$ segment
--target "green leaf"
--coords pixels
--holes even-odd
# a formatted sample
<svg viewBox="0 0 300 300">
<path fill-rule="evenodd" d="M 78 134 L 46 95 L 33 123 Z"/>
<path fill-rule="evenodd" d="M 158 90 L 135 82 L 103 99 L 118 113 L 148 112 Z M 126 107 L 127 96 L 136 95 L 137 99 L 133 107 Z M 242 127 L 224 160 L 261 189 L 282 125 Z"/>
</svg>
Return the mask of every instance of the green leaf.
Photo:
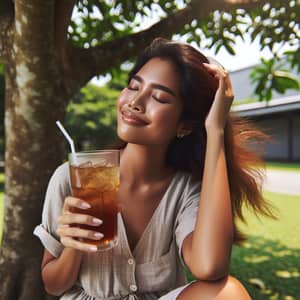
<svg viewBox="0 0 300 300">
<path fill-rule="evenodd" d="M 232 55 L 235 55 L 235 52 L 231 45 L 228 43 L 224 43 L 224 46 L 227 51 Z"/>
<path fill-rule="evenodd" d="M 288 89 L 292 89 L 299 90 L 299 82 L 297 79 L 297 78 L 288 77 L 274 76 L 274 83 L 273 87 L 278 91 L 281 93 L 283 93 Z"/>
</svg>

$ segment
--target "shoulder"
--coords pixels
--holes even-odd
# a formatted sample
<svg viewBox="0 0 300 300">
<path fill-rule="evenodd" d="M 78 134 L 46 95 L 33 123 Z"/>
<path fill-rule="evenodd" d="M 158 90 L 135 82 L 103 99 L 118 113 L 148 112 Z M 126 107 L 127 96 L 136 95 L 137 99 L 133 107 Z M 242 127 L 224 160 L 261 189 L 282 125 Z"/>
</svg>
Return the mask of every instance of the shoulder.
<svg viewBox="0 0 300 300">
<path fill-rule="evenodd" d="M 195 179 L 192 175 L 191 173 L 184 171 L 178 171 L 176 175 L 177 179 L 177 185 L 181 188 L 182 194 L 185 198 L 186 197 L 191 194 L 198 193 L 200 192 L 201 187 L 201 183 L 200 179 Z"/>
<path fill-rule="evenodd" d="M 69 172 L 69 165 L 67 161 L 56 168 L 51 177 L 49 183 L 48 190 L 57 190 L 57 189 L 62 191 L 69 192 L 70 188 L 70 182 L 69 177 L 70 179 Z"/>
<path fill-rule="evenodd" d="M 59 180 L 60 182 L 67 179 L 68 181 L 69 175 L 69 166 L 68 162 L 65 162 L 57 167 L 54 171 L 51 177 L 51 180 Z"/>
<path fill-rule="evenodd" d="M 56 168 L 53 174 L 53 176 L 60 177 L 64 177 L 69 176 L 69 163 L 67 162 L 65 162 L 63 163 Z"/>
</svg>

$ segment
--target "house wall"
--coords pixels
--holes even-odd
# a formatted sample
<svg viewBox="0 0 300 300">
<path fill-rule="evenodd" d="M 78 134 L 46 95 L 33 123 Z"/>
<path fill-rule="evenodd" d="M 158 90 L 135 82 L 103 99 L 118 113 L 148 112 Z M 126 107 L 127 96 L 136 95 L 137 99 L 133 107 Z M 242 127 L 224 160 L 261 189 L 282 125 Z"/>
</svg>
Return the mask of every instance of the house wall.
<svg viewBox="0 0 300 300">
<path fill-rule="evenodd" d="M 293 119 L 293 157 L 294 157 L 296 161 L 300 161 L 300 114 L 299 112 L 297 116 L 296 114 Z"/>
<path fill-rule="evenodd" d="M 250 118 L 255 122 L 255 124 L 265 132 L 272 136 L 273 142 L 265 144 L 265 153 L 264 155 L 266 160 L 300 162 L 300 112 L 298 108 L 298 111 L 292 110 L 279 113 L 266 114 Z M 235 96 L 236 102 L 243 99 L 258 98 L 253 94 L 254 90 L 254 85 L 248 77 L 255 66 L 251 66 L 236 71 L 230 72 L 231 79 Z M 285 94 L 281 94 L 274 92 L 272 99 L 288 97 L 289 96 L 299 95 L 300 100 L 300 95 L 299 91 L 293 90 L 287 90 Z M 296 70 L 292 70 L 292 74 L 300 80 L 300 74 L 298 74 Z"/>
<path fill-rule="evenodd" d="M 300 115 L 286 113 L 287 114 L 276 115 L 272 116 L 267 119 L 257 118 L 255 121 L 256 124 L 262 131 L 266 133 L 271 137 L 272 141 L 265 143 L 264 152 L 264 156 L 266 160 L 291 161 L 300 162 Z"/>
</svg>

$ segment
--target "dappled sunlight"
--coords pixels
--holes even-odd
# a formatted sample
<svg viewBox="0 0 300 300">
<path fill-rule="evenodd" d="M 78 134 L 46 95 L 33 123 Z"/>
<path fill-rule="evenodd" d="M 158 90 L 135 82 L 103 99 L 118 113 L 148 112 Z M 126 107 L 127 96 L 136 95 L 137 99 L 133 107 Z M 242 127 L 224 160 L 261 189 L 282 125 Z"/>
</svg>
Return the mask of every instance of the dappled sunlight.
<svg viewBox="0 0 300 300">
<path fill-rule="evenodd" d="M 268 256 L 248 256 L 250 257 L 245 257 L 244 260 L 245 262 L 256 263 L 260 263 L 264 261 L 268 260 L 271 258 Z"/>
<path fill-rule="evenodd" d="M 300 299 L 300 249 L 286 246 L 280 242 L 256 236 L 251 236 L 243 247 L 234 246 L 231 261 L 231 266 L 230 273 L 237 278 L 244 284 L 252 298 L 256 300 L 270 300 L 274 299 L 283 300 Z"/>
<path fill-rule="evenodd" d="M 296 270 L 287 271 L 289 270 L 281 270 L 275 271 L 275 275 L 278 277 L 283 278 L 285 278 L 300 277 L 300 273 L 299 271 L 295 269 Z"/>
</svg>

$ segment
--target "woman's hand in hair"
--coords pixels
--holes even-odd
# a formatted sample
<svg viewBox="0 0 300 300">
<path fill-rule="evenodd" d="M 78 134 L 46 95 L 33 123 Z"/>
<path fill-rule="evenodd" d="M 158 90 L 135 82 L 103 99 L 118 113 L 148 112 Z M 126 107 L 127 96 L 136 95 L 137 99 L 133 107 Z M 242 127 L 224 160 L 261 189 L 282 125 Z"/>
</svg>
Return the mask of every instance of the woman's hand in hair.
<svg viewBox="0 0 300 300">
<path fill-rule="evenodd" d="M 204 63 L 203 65 L 208 72 L 218 81 L 219 85 L 215 95 L 214 101 L 208 114 L 205 121 L 205 125 L 206 131 L 224 131 L 225 126 L 227 121 L 229 111 L 234 98 L 230 77 L 228 72 L 217 65 Z"/>
</svg>

